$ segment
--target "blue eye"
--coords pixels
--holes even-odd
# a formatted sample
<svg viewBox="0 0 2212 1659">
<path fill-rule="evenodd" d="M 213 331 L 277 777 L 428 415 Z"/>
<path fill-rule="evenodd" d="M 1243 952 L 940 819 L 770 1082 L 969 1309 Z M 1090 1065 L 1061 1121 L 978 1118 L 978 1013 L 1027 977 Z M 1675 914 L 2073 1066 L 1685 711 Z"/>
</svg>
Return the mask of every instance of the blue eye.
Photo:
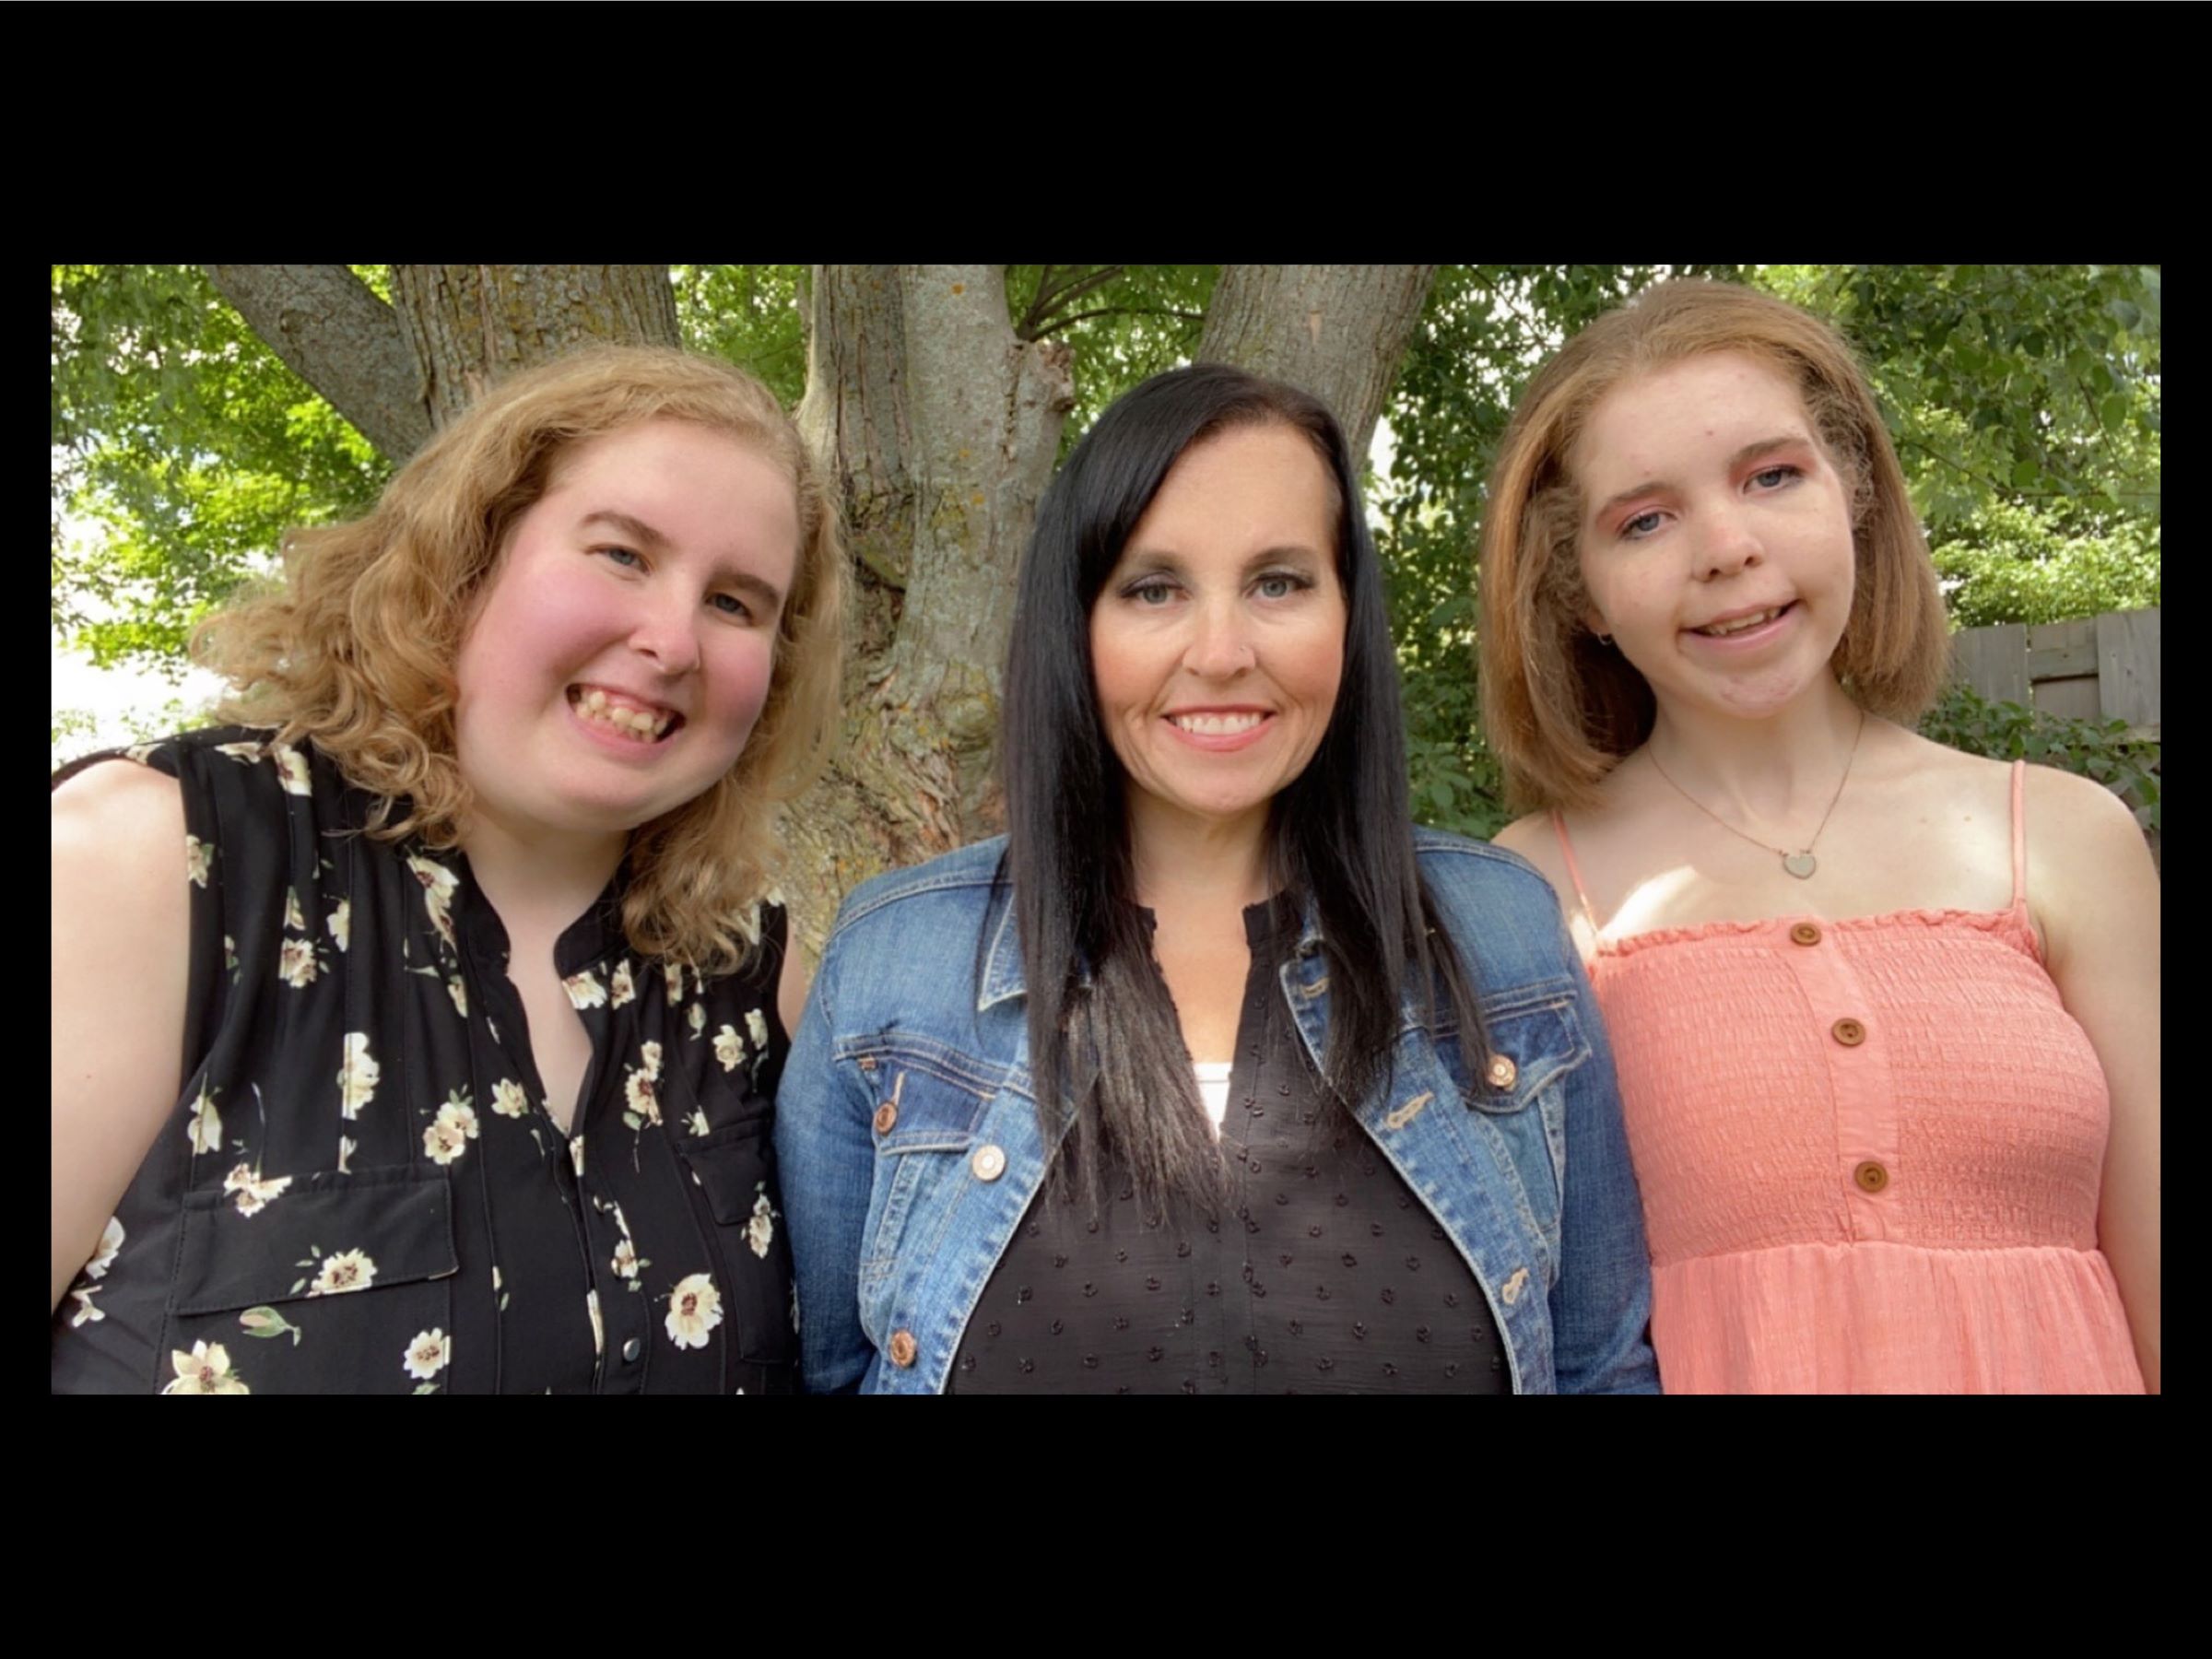
<svg viewBox="0 0 2212 1659">
<path fill-rule="evenodd" d="M 1175 589 L 1164 581 L 1140 585 L 1128 591 L 1130 596 L 1142 605 L 1155 608 L 1162 606 L 1171 599 Z"/>
<path fill-rule="evenodd" d="M 621 546 L 606 546 L 596 550 L 622 568 L 640 568 L 642 564 L 642 558 L 633 550 Z"/>
<path fill-rule="evenodd" d="M 1793 465 L 1783 465 L 1764 469 L 1752 476 L 1752 481 L 1768 488 L 1780 488 L 1782 484 L 1798 476 L 1801 470 Z"/>
<path fill-rule="evenodd" d="M 752 614 L 749 606 L 736 595 L 729 594 L 717 594 L 711 596 L 710 603 L 724 615 L 740 619 L 749 619 Z"/>
<path fill-rule="evenodd" d="M 1620 528 L 1620 535 L 1632 539 L 1649 535 L 1658 528 L 1661 514 L 1654 511 L 1640 514 L 1624 523 Z"/>
<path fill-rule="evenodd" d="M 1300 589 L 1302 584 L 1296 576 L 1278 572 L 1262 576 L 1255 585 L 1262 597 L 1269 599 L 1282 599 L 1289 596 Z"/>
</svg>

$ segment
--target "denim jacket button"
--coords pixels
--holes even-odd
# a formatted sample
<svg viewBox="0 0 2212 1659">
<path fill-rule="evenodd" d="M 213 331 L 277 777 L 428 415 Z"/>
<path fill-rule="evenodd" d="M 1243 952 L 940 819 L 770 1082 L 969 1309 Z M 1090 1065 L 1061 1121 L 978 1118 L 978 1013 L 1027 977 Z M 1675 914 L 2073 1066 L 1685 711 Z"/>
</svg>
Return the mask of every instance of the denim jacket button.
<svg viewBox="0 0 2212 1659">
<path fill-rule="evenodd" d="M 1486 1070 L 1487 1080 L 1493 1088 L 1503 1090 L 1512 1088 L 1517 1077 L 1517 1065 L 1512 1058 L 1501 1053 L 1491 1056 Z"/>
<path fill-rule="evenodd" d="M 877 1135 L 888 1135 L 895 1125 L 898 1118 L 898 1107 L 893 1103 L 887 1101 L 878 1107 L 873 1117 L 873 1126 Z"/>
<path fill-rule="evenodd" d="M 985 1145 L 975 1152 L 971 1161 L 971 1171 L 977 1179 L 986 1182 L 995 1181 L 1003 1174 L 1006 1166 L 1006 1154 L 995 1145 Z"/>
<path fill-rule="evenodd" d="M 901 1329 L 892 1335 L 888 1347 L 888 1356 L 894 1365 L 903 1368 L 911 1368 L 916 1361 L 918 1347 L 915 1338 L 910 1331 Z"/>
</svg>

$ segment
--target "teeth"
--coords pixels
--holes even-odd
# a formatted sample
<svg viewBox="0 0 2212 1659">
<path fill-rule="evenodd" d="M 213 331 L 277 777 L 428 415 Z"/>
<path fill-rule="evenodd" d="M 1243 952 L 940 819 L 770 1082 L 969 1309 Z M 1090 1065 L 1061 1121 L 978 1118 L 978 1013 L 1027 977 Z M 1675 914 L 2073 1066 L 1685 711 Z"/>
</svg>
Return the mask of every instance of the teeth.
<svg viewBox="0 0 2212 1659">
<path fill-rule="evenodd" d="M 604 691 L 595 688 L 578 696 L 574 705 L 581 717 L 615 728 L 642 741 L 655 741 L 665 732 L 673 717 L 666 712 L 633 709 L 610 700 Z"/>
<path fill-rule="evenodd" d="M 1781 614 L 1781 606 L 1750 617 L 1743 618 L 1728 623 L 1711 626 L 1695 630 L 1709 637 L 1724 637 L 1763 625 Z"/>
<path fill-rule="evenodd" d="M 1191 714 L 1173 716 L 1173 722 L 1181 729 L 1194 735 L 1231 735 L 1249 730 L 1258 725 L 1265 717 L 1259 713 L 1245 712 L 1230 714 Z"/>
</svg>

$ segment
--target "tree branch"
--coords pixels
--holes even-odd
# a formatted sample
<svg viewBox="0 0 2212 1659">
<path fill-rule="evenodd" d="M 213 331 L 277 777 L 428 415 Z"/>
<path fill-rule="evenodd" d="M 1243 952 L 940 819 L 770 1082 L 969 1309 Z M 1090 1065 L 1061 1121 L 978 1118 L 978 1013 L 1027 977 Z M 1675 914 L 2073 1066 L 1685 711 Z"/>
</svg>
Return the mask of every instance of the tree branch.
<svg viewBox="0 0 2212 1659">
<path fill-rule="evenodd" d="M 1041 283 L 1040 299 L 1032 304 L 1025 320 L 1025 332 L 1019 332 L 1018 336 L 1026 342 L 1033 341 L 1055 324 L 1054 311 L 1123 275 L 1125 269 L 1123 265 L 1103 266 L 1085 276 L 1065 284 L 1046 299 Z M 1058 319 L 1058 326 L 1067 326 L 1067 319 Z"/>
<path fill-rule="evenodd" d="M 210 265 L 203 267 L 216 288 L 276 354 L 394 463 L 403 461 L 431 436 L 432 424 L 418 374 L 395 312 L 344 265 Z"/>
</svg>

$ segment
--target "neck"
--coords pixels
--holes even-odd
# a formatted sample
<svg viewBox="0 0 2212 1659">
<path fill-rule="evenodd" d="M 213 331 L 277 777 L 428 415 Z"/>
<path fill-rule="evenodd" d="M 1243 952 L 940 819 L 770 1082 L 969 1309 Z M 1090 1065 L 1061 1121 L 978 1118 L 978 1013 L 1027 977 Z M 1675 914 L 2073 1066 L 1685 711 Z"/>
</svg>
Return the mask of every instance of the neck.
<svg viewBox="0 0 2212 1659">
<path fill-rule="evenodd" d="M 1826 810 L 1859 739 L 1864 713 L 1826 674 L 1818 686 L 1779 712 L 1751 719 L 1661 703 L 1645 753 L 1664 769 L 1665 776 L 1706 808 L 1742 819 L 1788 824 Z"/>
<path fill-rule="evenodd" d="M 1268 898 L 1266 804 L 1230 819 L 1187 814 L 1144 796 L 1131 800 L 1128 818 L 1137 901 L 1161 914 L 1219 906 L 1240 909 Z"/>
<path fill-rule="evenodd" d="M 460 841 L 476 884 L 518 947 L 524 938 L 555 937 L 596 901 L 618 866 L 629 840 L 626 834 L 605 837 L 518 836 L 479 812 Z"/>
</svg>

